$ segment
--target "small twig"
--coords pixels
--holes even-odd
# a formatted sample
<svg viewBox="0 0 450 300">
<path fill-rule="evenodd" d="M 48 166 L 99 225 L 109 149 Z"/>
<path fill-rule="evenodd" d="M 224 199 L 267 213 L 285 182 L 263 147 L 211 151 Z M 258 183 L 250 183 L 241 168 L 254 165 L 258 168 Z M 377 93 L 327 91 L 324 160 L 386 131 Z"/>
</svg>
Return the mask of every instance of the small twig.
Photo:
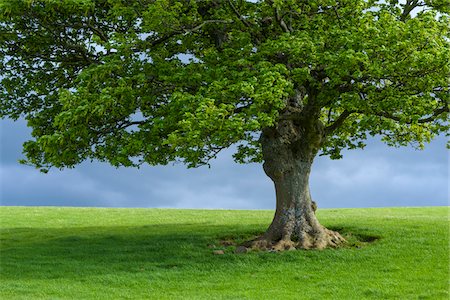
<svg viewBox="0 0 450 300">
<path fill-rule="evenodd" d="M 227 24 L 228 23 L 232 23 L 232 21 L 222 20 L 207 20 L 202 23 L 192 28 L 188 29 L 178 29 L 166 35 L 162 36 L 162 37 L 151 42 L 151 46 L 155 46 L 162 43 L 175 36 L 179 34 L 187 34 L 196 31 L 200 29 L 207 24 L 214 23 L 223 23 Z M 149 40 L 150 37 L 146 39 Z"/>
<path fill-rule="evenodd" d="M 251 27 L 251 24 L 246 20 L 245 19 L 240 13 L 234 5 L 231 0 L 228 0 L 228 2 L 230 6 L 234 12 L 235 14 L 242 22 L 246 27 Z"/>
</svg>

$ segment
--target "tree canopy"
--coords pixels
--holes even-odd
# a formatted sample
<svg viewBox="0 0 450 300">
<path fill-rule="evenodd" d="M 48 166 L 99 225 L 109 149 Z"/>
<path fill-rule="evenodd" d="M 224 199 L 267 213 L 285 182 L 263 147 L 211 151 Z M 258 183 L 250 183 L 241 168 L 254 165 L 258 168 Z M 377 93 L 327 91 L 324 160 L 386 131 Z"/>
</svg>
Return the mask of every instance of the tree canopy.
<svg viewBox="0 0 450 300">
<path fill-rule="evenodd" d="M 197 1 L 144 0 L 136 1 L 106 0 L 29 0 L 23 1 L 1 0 L 0 8 L 0 117 L 26 118 L 34 139 L 23 144 L 27 162 L 40 168 L 54 167 L 71 167 L 87 159 L 107 161 L 116 166 L 137 166 L 143 163 L 154 165 L 179 160 L 193 167 L 207 163 L 223 149 L 237 144 L 236 161 L 262 161 L 259 131 L 276 125 L 282 120 L 316 119 L 324 138 L 318 146 L 324 155 L 339 159 L 342 149 L 363 148 L 366 137 L 377 134 L 389 145 L 413 145 L 421 147 L 439 133 L 448 131 L 450 54 L 449 39 L 449 0 L 365 1 L 359 0 L 265 1 L 219 0 Z"/>
</svg>

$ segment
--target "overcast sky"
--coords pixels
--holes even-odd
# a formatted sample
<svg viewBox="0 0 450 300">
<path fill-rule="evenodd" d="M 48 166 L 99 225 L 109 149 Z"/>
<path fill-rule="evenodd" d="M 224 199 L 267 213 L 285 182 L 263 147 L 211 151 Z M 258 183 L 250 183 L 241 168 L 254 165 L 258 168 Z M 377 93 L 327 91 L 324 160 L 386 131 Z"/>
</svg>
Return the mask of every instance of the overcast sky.
<svg viewBox="0 0 450 300">
<path fill-rule="evenodd" d="M 32 167 L 21 165 L 16 161 L 22 157 L 21 148 L 22 143 L 29 138 L 30 131 L 23 121 L 15 123 L 9 120 L 0 120 L 1 131 L 0 194 L 1 205 L 28 205 L 122 207 L 218 208 L 231 209 L 273 209 L 275 205 L 275 196 L 272 182 L 267 178 L 259 164 L 240 165 L 233 162 L 231 158 L 232 150 L 223 152 L 210 168 L 188 169 L 183 165 L 150 167 L 146 166 L 140 169 L 122 168 L 116 169 L 106 164 L 85 162 L 74 169 L 60 171 L 52 170 L 47 174 L 43 174 Z M 334 161 L 324 157 L 318 157 L 313 166 L 311 185 L 313 198 L 318 202 L 319 208 L 342 207 L 421 206 L 448 205 L 448 174 L 449 164 L 448 153 L 445 147 L 445 138 L 441 137 L 433 142 L 423 152 L 407 148 L 390 148 L 378 141 L 372 139 L 365 150 L 346 151 L 342 160 Z"/>
</svg>

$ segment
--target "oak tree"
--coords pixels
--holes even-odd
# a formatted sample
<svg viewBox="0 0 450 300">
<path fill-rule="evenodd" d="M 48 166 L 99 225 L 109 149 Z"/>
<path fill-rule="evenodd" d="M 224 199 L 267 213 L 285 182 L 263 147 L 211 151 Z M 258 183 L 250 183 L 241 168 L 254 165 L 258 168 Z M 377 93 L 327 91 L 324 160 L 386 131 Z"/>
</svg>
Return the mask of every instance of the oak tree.
<svg viewBox="0 0 450 300">
<path fill-rule="evenodd" d="M 157 165 L 179 160 L 191 167 L 205 165 L 223 149 L 233 146 L 237 149 L 234 157 L 237 162 L 263 162 L 264 172 L 274 181 L 276 192 L 276 211 L 272 223 L 263 236 L 251 242 L 251 246 L 265 249 L 320 248 L 339 245 L 345 240 L 337 233 L 323 227 L 316 218 L 308 184 L 312 164 L 316 155 L 328 155 L 334 159 L 340 158 L 342 149 L 363 148 L 367 136 L 378 136 L 390 146 L 412 145 L 419 148 L 449 128 L 449 0 L 376 1 L 372 0 L 277 0 L 255 1 L 231 0 L 145 0 L 133 1 L 111 0 L 1 0 L 0 5 L 0 116 L 14 119 L 25 118 L 32 129 L 33 139 L 24 144 L 25 162 L 41 169 L 72 167 L 86 159 L 105 161 L 117 166 Z"/>
</svg>

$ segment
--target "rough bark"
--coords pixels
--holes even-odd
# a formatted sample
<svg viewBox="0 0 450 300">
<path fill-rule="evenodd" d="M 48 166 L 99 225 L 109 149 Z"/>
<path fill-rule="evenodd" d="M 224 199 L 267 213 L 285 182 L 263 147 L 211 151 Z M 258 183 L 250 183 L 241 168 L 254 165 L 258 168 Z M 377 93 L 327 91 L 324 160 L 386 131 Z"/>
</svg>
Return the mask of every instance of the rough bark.
<svg viewBox="0 0 450 300">
<path fill-rule="evenodd" d="M 328 247 L 335 247 L 345 241 L 339 233 L 327 229 L 320 224 L 315 214 L 316 203 L 312 201 L 309 188 L 309 177 L 313 160 L 320 147 L 323 129 L 320 123 L 283 120 L 276 127 L 264 129 L 261 139 L 264 161 L 263 167 L 265 172 L 274 182 L 276 193 L 276 211 L 273 221 L 263 236 L 251 242 L 249 247 L 270 250 L 292 250 L 298 248 L 309 249 L 313 248 L 322 249 Z"/>
</svg>

